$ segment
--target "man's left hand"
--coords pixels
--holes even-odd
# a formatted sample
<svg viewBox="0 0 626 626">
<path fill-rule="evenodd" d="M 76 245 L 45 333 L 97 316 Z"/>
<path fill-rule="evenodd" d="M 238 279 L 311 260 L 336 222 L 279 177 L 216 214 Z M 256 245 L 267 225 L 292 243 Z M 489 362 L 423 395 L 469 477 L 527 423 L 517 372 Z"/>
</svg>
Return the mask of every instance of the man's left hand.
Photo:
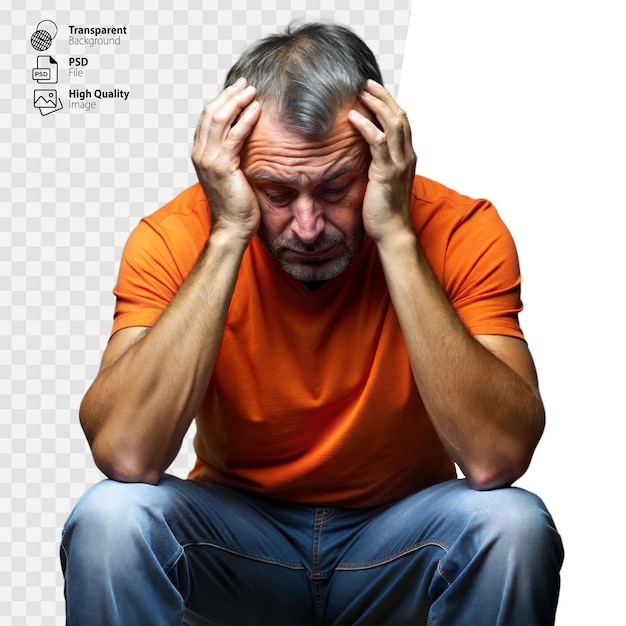
<svg viewBox="0 0 626 626">
<path fill-rule="evenodd" d="M 370 79 L 360 96 L 360 102 L 378 121 L 379 127 L 363 112 L 352 110 L 349 114 L 349 120 L 361 134 L 370 147 L 372 159 L 368 174 L 368 184 L 363 203 L 363 219 L 366 232 L 378 245 L 391 236 L 401 231 L 411 230 L 410 208 L 410 196 L 414 178 L 417 158 L 412 145 L 410 125 L 405 112 L 401 109 L 387 90 Z"/>
</svg>

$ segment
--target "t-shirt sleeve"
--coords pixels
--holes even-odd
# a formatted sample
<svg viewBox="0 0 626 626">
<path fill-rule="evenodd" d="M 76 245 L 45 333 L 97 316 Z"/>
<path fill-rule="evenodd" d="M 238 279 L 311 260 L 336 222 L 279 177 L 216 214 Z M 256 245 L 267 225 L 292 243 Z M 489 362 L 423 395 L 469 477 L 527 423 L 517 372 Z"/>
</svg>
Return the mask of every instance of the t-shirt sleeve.
<svg viewBox="0 0 626 626">
<path fill-rule="evenodd" d="M 171 201 L 152 214 L 143 218 L 132 232 L 125 245 L 120 265 L 117 284 L 113 290 L 116 300 L 112 334 L 124 328 L 135 326 L 153 326 L 163 311 L 170 303 L 195 265 L 207 241 L 209 232 L 209 214 L 206 198 L 199 184 L 195 184 L 184 191 Z"/>
<path fill-rule="evenodd" d="M 135 326 L 153 326 L 162 312 L 168 305 L 184 280 L 169 248 L 160 233 L 155 230 L 149 222 L 142 220 L 131 234 L 125 246 L 120 264 L 118 280 L 113 292 L 116 298 L 112 335 L 123 328 Z"/>
<path fill-rule="evenodd" d="M 448 295 L 460 318 L 473 335 L 488 334 L 504 335 L 524 339 L 517 315 L 522 310 L 521 291 L 521 278 L 517 252 L 512 236 L 493 205 L 485 200 L 476 200 L 468 206 L 451 230 L 446 250 L 443 272 L 443 282 Z"/>
</svg>

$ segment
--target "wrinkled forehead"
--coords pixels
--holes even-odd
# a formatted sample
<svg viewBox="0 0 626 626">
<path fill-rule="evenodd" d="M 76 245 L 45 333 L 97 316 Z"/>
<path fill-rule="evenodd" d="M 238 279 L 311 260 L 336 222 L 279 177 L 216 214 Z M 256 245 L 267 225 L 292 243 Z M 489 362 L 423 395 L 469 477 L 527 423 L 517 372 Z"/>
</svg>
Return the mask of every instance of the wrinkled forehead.
<svg viewBox="0 0 626 626">
<path fill-rule="evenodd" d="M 339 108 L 329 131 L 319 135 L 312 135 L 300 133 L 287 124 L 277 106 L 271 102 L 261 102 L 262 109 L 257 123 L 244 143 L 242 150 L 242 167 L 249 168 L 259 162 L 268 161 L 279 161 L 285 164 L 295 164 L 318 160 L 324 162 L 332 162 L 347 158 L 361 159 L 369 156 L 369 148 L 360 134 L 349 121 L 348 114 L 352 108 L 357 108 L 357 103 Z"/>
</svg>

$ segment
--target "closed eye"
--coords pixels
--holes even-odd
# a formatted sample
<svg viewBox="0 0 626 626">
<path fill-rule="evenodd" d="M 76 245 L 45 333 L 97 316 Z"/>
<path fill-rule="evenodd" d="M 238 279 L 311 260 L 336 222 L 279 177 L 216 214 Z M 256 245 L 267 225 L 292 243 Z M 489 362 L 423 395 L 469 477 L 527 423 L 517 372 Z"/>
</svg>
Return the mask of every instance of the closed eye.
<svg viewBox="0 0 626 626">
<path fill-rule="evenodd" d="M 294 197 L 294 192 L 289 190 L 283 191 L 274 191 L 265 189 L 264 193 L 266 197 L 273 205 L 278 206 L 284 206 L 290 203 Z"/>
<path fill-rule="evenodd" d="M 319 196 L 326 200 L 330 202 L 335 202 L 341 200 L 346 194 L 350 188 L 350 184 L 347 184 L 339 186 L 326 186 L 319 188 L 317 192 Z"/>
</svg>

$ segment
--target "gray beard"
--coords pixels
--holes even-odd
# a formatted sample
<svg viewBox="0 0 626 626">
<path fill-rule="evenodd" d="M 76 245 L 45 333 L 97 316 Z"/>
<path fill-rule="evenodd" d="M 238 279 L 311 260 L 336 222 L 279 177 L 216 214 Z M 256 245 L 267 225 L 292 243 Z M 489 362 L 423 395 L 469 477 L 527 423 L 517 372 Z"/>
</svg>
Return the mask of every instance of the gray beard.
<svg viewBox="0 0 626 626">
<path fill-rule="evenodd" d="M 323 234 L 312 244 L 306 244 L 298 239 L 291 240 L 277 239 L 270 247 L 259 233 L 257 236 L 266 249 L 280 264 L 287 273 L 296 279 L 305 282 L 321 282 L 329 280 L 338 276 L 346 270 L 360 251 L 364 238 L 363 229 L 352 242 L 339 234 L 330 236 Z M 342 242 L 346 244 L 341 254 L 330 259 L 303 258 L 297 263 L 288 262 L 284 259 L 282 254 L 285 250 L 312 253 L 320 249 L 325 249 Z"/>
</svg>

